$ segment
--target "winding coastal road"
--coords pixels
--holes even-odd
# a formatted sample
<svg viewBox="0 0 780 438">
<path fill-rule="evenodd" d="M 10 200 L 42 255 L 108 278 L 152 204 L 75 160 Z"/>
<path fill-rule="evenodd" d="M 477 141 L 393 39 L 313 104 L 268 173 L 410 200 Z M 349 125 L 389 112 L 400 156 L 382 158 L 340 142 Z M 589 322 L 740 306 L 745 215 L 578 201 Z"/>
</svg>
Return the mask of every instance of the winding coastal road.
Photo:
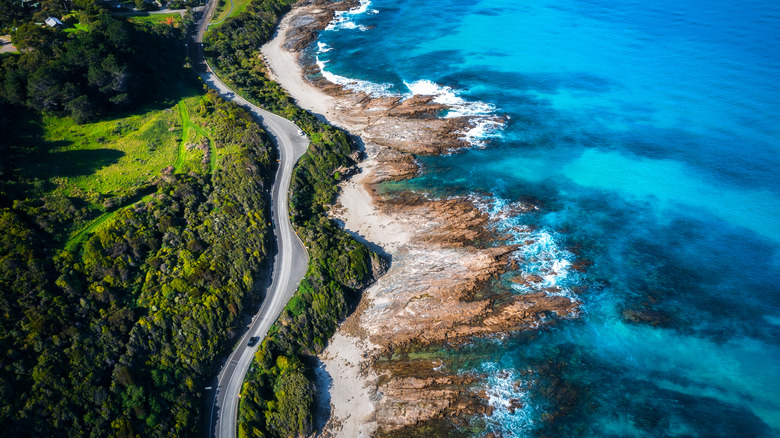
<svg viewBox="0 0 780 438">
<path fill-rule="evenodd" d="M 226 99 L 233 101 L 252 113 L 264 126 L 277 145 L 279 152 L 279 165 L 276 173 L 271 197 L 274 235 L 277 249 L 273 264 L 272 281 L 259 312 L 254 316 L 250 326 L 226 361 L 209 390 L 207 417 L 207 437 L 234 438 L 237 433 L 237 420 L 239 396 L 242 384 L 259 344 L 249 347 L 248 342 L 251 337 L 263 338 L 296 290 L 308 267 L 308 255 L 304 246 L 293 230 L 289 221 L 288 198 L 291 176 L 294 165 L 307 149 L 309 142 L 296 125 L 288 120 L 264 110 L 248 102 L 222 82 L 210 69 L 202 53 L 202 39 L 216 4 L 216 0 L 209 0 L 205 12 L 198 20 L 188 47 L 193 64 L 204 82 L 210 87 L 217 90 Z"/>
</svg>

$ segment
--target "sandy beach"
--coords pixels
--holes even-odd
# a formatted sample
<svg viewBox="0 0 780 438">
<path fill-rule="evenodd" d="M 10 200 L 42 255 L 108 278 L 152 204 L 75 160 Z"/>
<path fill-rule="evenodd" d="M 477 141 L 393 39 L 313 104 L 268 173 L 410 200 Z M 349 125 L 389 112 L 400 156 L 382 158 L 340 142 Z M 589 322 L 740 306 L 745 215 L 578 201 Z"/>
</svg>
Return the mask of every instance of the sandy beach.
<svg viewBox="0 0 780 438">
<path fill-rule="evenodd" d="M 331 412 L 327 424 L 321 436 L 327 437 L 334 436 L 366 437 L 371 436 L 376 429 L 376 422 L 374 402 L 376 383 L 376 377 L 360 366 L 365 351 L 371 351 L 376 348 L 367 341 L 358 339 L 339 330 L 331 339 L 328 347 L 320 357 L 330 381 L 329 391 Z"/>
<path fill-rule="evenodd" d="M 287 14 L 283 18 L 273 39 L 261 48 L 261 53 L 270 72 L 270 78 L 282 85 L 295 100 L 297 105 L 314 113 L 322 115 L 329 119 L 333 117 L 334 99 L 326 94 L 304 79 L 302 68 L 298 61 L 298 53 L 288 51 L 283 48 L 286 33 L 292 14 Z"/>
</svg>

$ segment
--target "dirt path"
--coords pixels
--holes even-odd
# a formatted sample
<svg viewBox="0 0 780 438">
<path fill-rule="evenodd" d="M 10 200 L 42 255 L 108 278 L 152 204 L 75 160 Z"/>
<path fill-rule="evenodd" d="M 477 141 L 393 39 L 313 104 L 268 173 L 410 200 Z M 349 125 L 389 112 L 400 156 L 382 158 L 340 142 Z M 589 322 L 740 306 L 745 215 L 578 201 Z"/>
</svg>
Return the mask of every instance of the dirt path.
<svg viewBox="0 0 780 438">
<path fill-rule="evenodd" d="M 10 36 L 6 35 L 4 36 L 0 36 L 0 53 L 7 53 L 18 52 L 18 49 L 12 44 Z"/>
</svg>

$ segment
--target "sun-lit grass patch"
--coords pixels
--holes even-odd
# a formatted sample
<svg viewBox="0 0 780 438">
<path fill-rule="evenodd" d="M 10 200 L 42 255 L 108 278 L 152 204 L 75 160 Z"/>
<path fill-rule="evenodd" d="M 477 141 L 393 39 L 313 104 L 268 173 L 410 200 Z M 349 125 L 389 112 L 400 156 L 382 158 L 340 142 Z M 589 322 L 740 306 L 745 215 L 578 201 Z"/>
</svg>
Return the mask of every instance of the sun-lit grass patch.
<svg viewBox="0 0 780 438">
<path fill-rule="evenodd" d="M 41 156 L 36 171 L 41 179 L 58 178 L 62 185 L 76 187 L 83 191 L 107 194 L 123 192 L 132 187 L 153 180 L 168 166 L 172 165 L 176 159 L 177 145 L 181 132 L 177 119 L 178 115 L 172 108 L 143 114 L 79 125 L 75 124 L 71 118 L 49 117 L 44 118 L 44 139 L 49 147 L 47 153 Z"/>
<path fill-rule="evenodd" d="M 29 177 L 48 182 L 53 193 L 83 200 L 91 213 L 76 222 L 65 245 L 75 248 L 98 229 L 111 221 L 115 213 L 137 202 L 154 190 L 154 184 L 163 174 L 178 173 L 214 173 L 218 154 L 205 126 L 207 122 L 199 116 L 197 110 L 203 97 L 191 84 L 182 84 L 178 101 L 170 107 L 154 108 L 135 114 L 105 119 L 79 125 L 71 117 L 44 116 L 41 120 L 32 122 L 40 134 L 37 138 L 41 143 L 39 152 L 25 170 Z M 196 120 L 190 118 L 194 113 Z"/>
<path fill-rule="evenodd" d="M 34 168 L 37 177 L 51 181 L 59 190 L 67 194 L 98 194 L 103 198 L 123 195 L 137 188 L 154 182 L 158 177 L 176 164 L 183 131 L 178 105 L 196 105 L 200 97 L 194 96 L 182 99 L 179 104 L 171 108 L 152 110 L 145 113 L 79 125 L 65 117 L 46 117 L 43 121 L 43 138 L 49 148 Z M 133 196 L 119 205 L 112 205 L 109 211 L 101 214 L 72 234 L 66 246 L 75 247 L 107 222 L 122 208 L 138 201 L 138 197 Z M 99 204 L 93 207 L 102 211 L 104 206 Z"/>
<path fill-rule="evenodd" d="M 178 27 L 182 21 L 182 17 L 180 13 L 169 13 L 167 14 L 152 14 L 140 15 L 129 17 L 129 21 L 136 23 L 164 23 L 169 24 L 175 27 Z"/>
<path fill-rule="evenodd" d="M 80 31 L 85 32 L 89 32 L 89 26 L 85 24 L 80 22 L 76 22 L 78 23 L 75 23 L 70 27 L 63 29 L 63 31 L 68 33 Z"/>
<path fill-rule="evenodd" d="M 251 2 L 251 0 L 221 0 L 212 20 L 212 21 L 209 25 L 209 30 L 220 26 L 227 19 L 238 15 L 246 9 Z"/>
</svg>

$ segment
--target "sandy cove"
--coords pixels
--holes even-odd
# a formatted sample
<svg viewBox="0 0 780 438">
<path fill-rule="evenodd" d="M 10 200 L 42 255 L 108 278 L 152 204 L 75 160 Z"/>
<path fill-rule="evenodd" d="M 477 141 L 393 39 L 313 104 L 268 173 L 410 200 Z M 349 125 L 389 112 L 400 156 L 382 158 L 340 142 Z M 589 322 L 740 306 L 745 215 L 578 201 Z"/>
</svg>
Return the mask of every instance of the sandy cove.
<svg viewBox="0 0 780 438">
<path fill-rule="evenodd" d="M 492 410 L 478 384 L 479 376 L 448 373 L 437 360 L 388 360 L 393 352 L 413 346 L 441 343 L 459 344 L 476 336 L 490 336 L 543 325 L 577 314 L 577 304 L 565 297 L 548 295 L 545 291 L 519 296 L 508 293 L 486 294 L 481 292 L 516 265 L 516 245 L 486 246 L 482 242 L 502 241 L 491 226 L 492 219 L 467 199 L 432 200 L 414 193 L 390 196 L 378 196 L 377 185 L 383 181 L 406 179 L 420 172 L 413 154 L 433 154 L 469 146 L 460 138 L 471 122 L 465 118 L 444 119 L 435 117 L 444 107 L 428 96 L 377 98 L 350 91 L 324 80 L 307 81 L 297 53 L 311 43 L 332 18 L 335 11 L 351 8 L 358 3 L 350 1 L 334 4 L 300 3 L 283 18 L 275 38 L 261 49 L 270 76 L 282 85 L 300 106 L 326 118 L 331 123 L 361 137 L 365 145 L 365 160 L 360 163 L 360 172 L 344 183 L 337 203 L 330 214 L 355 236 L 392 257 L 390 270 L 364 293 L 357 310 L 344 322 L 320 358 L 332 380 L 330 418 L 321 436 L 371 436 L 446 417 L 461 421 L 471 415 L 488 413 Z M 539 280 L 514 276 L 507 281 L 533 283 Z M 316 73 L 316 66 L 306 66 L 305 73 Z"/>
</svg>

